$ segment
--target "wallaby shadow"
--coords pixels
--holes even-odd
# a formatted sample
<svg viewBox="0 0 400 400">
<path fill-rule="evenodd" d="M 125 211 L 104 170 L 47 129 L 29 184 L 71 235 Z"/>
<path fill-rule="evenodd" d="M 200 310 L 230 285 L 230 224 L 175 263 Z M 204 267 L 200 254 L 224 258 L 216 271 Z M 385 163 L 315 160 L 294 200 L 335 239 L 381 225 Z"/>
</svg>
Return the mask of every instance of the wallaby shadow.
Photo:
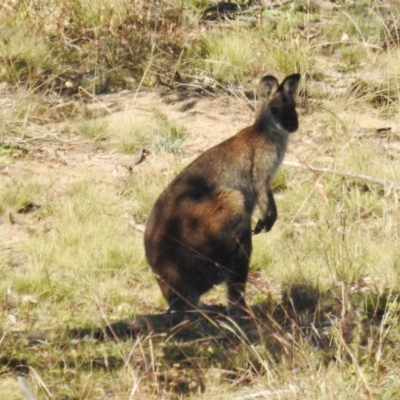
<svg viewBox="0 0 400 400">
<path fill-rule="evenodd" d="M 222 339 L 228 337 L 242 338 L 248 342 L 258 342 L 266 336 L 279 334 L 294 328 L 299 332 L 303 332 L 306 336 L 308 330 L 331 325 L 331 321 L 326 318 L 326 309 L 321 310 L 320 293 L 310 285 L 299 284 L 295 286 L 287 293 L 282 296 L 282 302 L 277 302 L 271 299 L 251 306 L 248 315 L 232 319 L 227 314 L 226 308 L 222 306 L 212 306 L 202 305 L 195 311 L 188 312 L 178 323 L 174 323 L 170 313 L 138 315 L 111 323 L 101 327 L 91 328 L 87 327 L 70 329 L 66 335 L 71 339 L 78 340 L 87 337 L 100 341 L 109 340 L 127 340 L 150 335 L 166 335 L 174 340 L 182 342 L 208 338 Z"/>
<path fill-rule="evenodd" d="M 186 342 L 206 338 L 210 339 L 241 338 L 247 342 L 258 342 L 268 336 L 283 335 L 287 332 L 295 331 L 300 335 L 308 337 L 310 332 L 330 327 L 335 319 L 339 318 L 340 310 L 336 310 L 334 306 L 326 306 L 325 294 L 319 292 L 319 290 L 308 284 L 295 284 L 285 290 L 282 294 L 282 301 L 278 302 L 269 298 L 265 301 L 251 306 L 248 314 L 244 317 L 231 319 L 228 315 L 224 306 L 216 306 L 200 305 L 196 311 L 187 312 L 185 318 L 174 324 L 170 313 L 137 315 L 100 326 L 67 327 L 61 336 L 57 335 L 56 341 L 63 340 L 72 341 L 88 339 L 97 341 L 120 340 L 129 340 L 141 337 L 167 337 L 173 341 Z M 53 340 L 50 332 L 36 331 L 18 332 L 32 346 Z M 329 300 L 329 304 L 334 304 L 334 300 Z"/>
<path fill-rule="evenodd" d="M 251 316 L 231 320 L 228 316 L 225 307 L 221 306 L 210 306 L 202 305 L 196 311 L 187 312 L 186 317 L 176 324 L 173 320 L 170 313 L 138 315 L 108 324 L 103 327 L 95 328 L 77 328 L 69 330 L 68 335 L 71 339 L 82 339 L 88 336 L 96 340 L 127 340 L 135 338 L 139 336 L 163 334 L 167 334 L 181 341 L 186 341 L 199 339 L 205 337 L 219 336 L 221 333 L 221 325 L 230 323 L 237 328 L 248 327 L 253 324 L 254 327 L 264 319 L 260 311 L 266 308 L 265 303 L 251 308 Z"/>
</svg>

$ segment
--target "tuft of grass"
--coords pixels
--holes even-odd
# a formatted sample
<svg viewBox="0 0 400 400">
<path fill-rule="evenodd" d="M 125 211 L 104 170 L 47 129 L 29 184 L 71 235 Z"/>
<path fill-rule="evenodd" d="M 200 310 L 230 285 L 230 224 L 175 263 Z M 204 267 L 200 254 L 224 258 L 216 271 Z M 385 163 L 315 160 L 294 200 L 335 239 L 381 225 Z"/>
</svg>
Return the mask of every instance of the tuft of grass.
<svg viewBox="0 0 400 400">
<path fill-rule="evenodd" d="M 348 88 L 348 94 L 351 99 L 360 102 L 368 102 L 375 107 L 384 109 L 398 105 L 398 101 L 400 78 L 395 76 L 385 80 L 377 78 L 367 79 L 358 79 Z"/>
<path fill-rule="evenodd" d="M 361 63 L 364 62 L 366 54 L 364 49 L 362 49 L 358 46 L 342 46 L 340 49 L 340 56 L 345 65 L 344 69 L 337 68 L 338 71 L 347 72 L 353 72 L 357 71 L 360 67 Z"/>
<path fill-rule="evenodd" d="M 14 212 L 23 212 L 28 207 L 42 203 L 43 198 L 50 185 L 50 184 L 41 182 L 40 180 L 30 179 L 26 176 L 23 177 L 11 179 L 3 181 L 0 185 L 0 215 L 4 213 L 6 209 L 10 209 Z"/>
<path fill-rule="evenodd" d="M 55 60 L 52 56 L 49 44 L 42 35 L 35 30 L 34 31 L 25 23 L 17 19 L 4 19 L 4 17 L 0 19 L 0 28 L 2 32 L 2 36 L 0 39 L 0 58 L 2 66 L 0 69 L 0 81 L 6 81 L 14 85 L 26 82 L 32 86 L 37 86 L 42 83 L 44 75 L 54 70 L 56 65 Z"/>
<path fill-rule="evenodd" d="M 86 119 L 77 124 L 76 129 L 77 133 L 82 136 L 88 139 L 97 140 L 102 140 L 107 139 L 109 135 L 108 130 L 109 132 L 109 127 L 107 121 L 103 119 Z"/>
<path fill-rule="evenodd" d="M 178 152 L 180 146 L 187 137 L 187 128 L 182 124 L 172 120 L 162 112 L 156 109 L 152 113 L 151 121 L 141 118 L 124 116 L 117 121 L 110 122 L 111 136 L 111 140 L 115 148 L 122 153 L 133 154 L 143 148 L 149 147 L 153 147 L 156 152 L 169 152 L 174 153 Z"/>
<path fill-rule="evenodd" d="M 154 127 L 155 131 L 155 135 L 154 140 L 157 151 L 164 152 L 168 152 L 175 153 L 178 151 L 179 147 L 184 141 L 187 136 L 187 130 L 185 126 L 172 121 L 162 112 L 158 110 L 154 111 L 155 122 Z"/>
<path fill-rule="evenodd" d="M 201 53 L 204 58 L 204 69 L 207 75 L 212 77 L 222 84 L 245 81 L 247 76 L 257 69 L 257 63 L 258 59 L 256 49 L 256 44 L 254 38 L 254 34 L 249 30 L 239 31 L 235 30 L 228 32 L 208 32 L 201 37 L 200 42 Z"/>
<path fill-rule="evenodd" d="M 304 46 L 299 47 L 295 45 L 290 46 L 285 48 L 280 46 L 275 48 L 268 53 L 269 64 L 283 75 L 288 75 L 295 72 L 302 74 L 302 76 L 308 76 L 313 75 L 315 62 L 312 52 Z"/>
<path fill-rule="evenodd" d="M 147 147 L 151 145 L 151 125 L 145 118 L 141 118 L 124 115 L 116 119 L 112 119 L 110 122 L 110 136 L 112 145 L 117 151 L 128 154 L 133 154 L 142 148 Z"/>
</svg>

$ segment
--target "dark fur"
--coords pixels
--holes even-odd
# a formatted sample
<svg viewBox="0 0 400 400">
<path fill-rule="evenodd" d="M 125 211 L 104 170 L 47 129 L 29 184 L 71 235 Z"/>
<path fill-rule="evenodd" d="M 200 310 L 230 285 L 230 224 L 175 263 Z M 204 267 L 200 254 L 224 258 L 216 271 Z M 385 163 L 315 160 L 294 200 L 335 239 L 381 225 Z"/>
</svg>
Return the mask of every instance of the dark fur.
<svg viewBox="0 0 400 400">
<path fill-rule="evenodd" d="M 281 84 L 272 76 L 264 76 L 259 84 L 258 94 L 262 101 L 254 124 L 242 130 L 234 136 L 203 153 L 180 173 L 163 192 L 155 203 L 146 225 L 145 238 L 146 257 L 156 276 L 159 286 L 170 307 L 168 311 L 184 311 L 197 306 L 201 295 L 222 282 L 227 282 L 230 315 L 236 315 L 246 308 L 244 294 L 252 247 L 251 238 L 251 216 L 257 204 L 262 214 L 253 233 L 270 230 L 276 221 L 277 211 L 270 184 L 284 157 L 289 134 L 297 130 L 298 120 L 293 97 L 297 90 L 300 76 L 296 74 L 286 78 Z"/>
</svg>

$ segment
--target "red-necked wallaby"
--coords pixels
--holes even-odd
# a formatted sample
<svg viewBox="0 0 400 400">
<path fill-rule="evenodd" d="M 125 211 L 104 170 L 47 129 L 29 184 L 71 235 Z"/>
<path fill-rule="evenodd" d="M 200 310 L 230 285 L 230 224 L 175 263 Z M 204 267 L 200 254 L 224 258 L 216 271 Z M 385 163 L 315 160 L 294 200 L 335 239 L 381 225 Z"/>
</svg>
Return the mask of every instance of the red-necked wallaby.
<svg viewBox="0 0 400 400">
<path fill-rule="evenodd" d="M 277 219 L 277 210 L 270 184 L 282 161 L 287 147 L 288 135 L 298 129 L 298 118 L 295 108 L 294 96 L 298 88 L 300 74 L 287 76 L 280 85 L 275 77 L 267 75 L 262 78 L 258 90 L 262 102 L 253 125 L 242 130 L 234 136 L 203 153 L 189 165 L 173 180 L 156 201 L 146 225 L 145 236 L 146 257 L 155 275 L 162 292 L 168 303 L 170 312 L 186 311 L 197 307 L 201 295 L 216 285 L 226 281 L 228 290 L 229 316 L 240 315 L 246 308 L 244 295 L 252 246 L 251 215 L 258 204 L 261 215 L 253 232 L 269 231 Z"/>
</svg>

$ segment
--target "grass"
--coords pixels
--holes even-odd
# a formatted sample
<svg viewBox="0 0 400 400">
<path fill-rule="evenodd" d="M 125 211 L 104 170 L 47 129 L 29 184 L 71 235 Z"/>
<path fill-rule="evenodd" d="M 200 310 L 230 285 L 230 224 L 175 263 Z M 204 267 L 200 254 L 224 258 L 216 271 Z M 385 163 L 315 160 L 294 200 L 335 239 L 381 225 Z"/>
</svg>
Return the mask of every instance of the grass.
<svg viewBox="0 0 400 400">
<path fill-rule="evenodd" d="M 240 32 L 239 30 L 232 32 L 213 32 L 204 34 L 200 43 L 201 49 L 204 59 L 204 69 L 207 74 L 222 84 L 227 84 L 233 81 L 242 81 L 245 77 L 244 71 L 255 71 L 258 65 L 257 63 L 258 59 L 255 45 L 254 34 L 252 35 L 247 32 Z"/>
<path fill-rule="evenodd" d="M 43 73 L 43 71 L 54 68 L 55 62 L 50 53 L 50 48 L 43 37 L 30 29 L 22 21 L 14 20 L 3 20 L 1 24 L 3 33 L 0 43 L 0 58 L 3 62 L 3 66 L 0 72 L 0 80 L 15 83 L 23 81 L 27 81 L 31 84 L 36 82 Z"/>
<path fill-rule="evenodd" d="M 7 180 L 2 183 L 2 193 L 0 197 L 0 203 L 4 212 L 7 208 L 12 212 L 25 212 L 27 207 L 31 207 L 38 204 L 46 191 L 48 187 L 48 184 L 34 180 L 28 180 L 26 176 L 19 178 Z"/>
<path fill-rule="evenodd" d="M 186 127 L 182 124 L 169 118 L 161 110 L 153 109 L 149 118 L 140 118 L 124 115 L 123 117 L 111 122 L 111 131 L 113 147 L 120 152 L 130 154 L 134 154 L 143 148 L 153 148 L 157 152 L 169 152 L 174 153 L 178 151 L 180 146 L 184 141 L 187 135 Z"/>
<path fill-rule="evenodd" d="M 3 34 L 0 40 L 0 175 L 0 293 L 0 398 L 129 399 L 138 398 L 197 399 L 296 398 L 337 399 L 399 398 L 399 358 L 400 212 L 398 207 L 400 94 L 399 51 L 391 21 L 398 18 L 398 10 L 365 0 L 352 7 L 337 3 L 331 10 L 299 1 L 259 13 L 247 12 L 241 21 L 200 22 L 203 3 L 160 2 L 158 9 L 142 1 L 86 2 L 23 2 L 6 4 L 0 18 Z M 234 132 L 233 125 L 245 126 L 246 104 L 239 95 L 232 103 L 224 102 L 231 85 L 244 89 L 266 72 L 280 77 L 298 71 L 305 78 L 299 99 L 300 129 L 292 136 L 288 157 L 314 166 L 329 167 L 333 174 L 283 166 L 273 185 L 280 217 L 271 232 L 255 236 L 246 299 L 258 314 L 258 322 L 238 325 L 221 317 L 194 321 L 166 334 L 150 319 L 167 308 L 145 259 L 141 229 L 155 200 L 170 181 L 199 151 L 199 146 L 207 146 Z M 146 314 L 143 334 L 104 340 L 98 331 L 111 323 Z M 166 104 L 170 95 L 197 101 L 184 119 L 177 116 L 177 104 Z M 218 308 L 226 302 L 225 288 L 217 287 L 202 299 Z M 386 179 L 386 184 L 342 174 L 340 170 Z M 133 165 L 131 157 L 145 148 L 146 160 Z M 174 72 L 184 77 L 180 87 L 173 90 Z M 313 34 L 297 26 L 313 22 Z M 218 87 L 207 87 L 205 77 L 218 82 Z M 223 99 L 215 110 L 215 102 L 206 103 L 212 98 Z M 238 105 L 239 113 L 224 104 Z M 149 325 L 155 328 L 151 335 L 146 332 Z M 147 96 L 146 86 L 155 92 Z"/>
<path fill-rule="evenodd" d="M 91 93 L 103 93 L 132 87 L 132 83 L 140 80 L 151 57 L 152 49 L 151 42 L 156 40 L 158 49 L 172 62 L 184 44 L 184 40 L 180 26 L 175 23 L 179 15 L 172 14 L 171 19 L 159 15 L 159 8 L 142 1 L 113 1 L 89 3 L 83 0 L 77 0 L 70 3 L 52 1 L 44 5 L 39 3 L 34 7 L 27 1 L 7 7 L 0 20 L 5 35 L 0 43 L 0 58 L 4 66 L 0 74 L 0 79 L 5 80 L 14 85 L 28 83 L 30 87 L 61 91 L 77 91 L 80 86 Z M 170 45 L 174 47 L 172 58 L 168 56 Z M 168 10 L 168 6 L 164 1 L 161 10 Z"/>
<path fill-rule="evenodd" d="M 88 139 L 97 140 L 107 139 L 107 134 L 108 126 L 107 122 L 102 120 L 96 119 L 95 120 L 85 119 L 77 125 L 77 133 L 84 137 Z"/>
<path fill-rule="evenodd" d="M 187 131 L 184 125 L 181 125 L 173 122 L 163 113 L 157 110 L 154 112 L 155 122 L 155 146 L 158 151 L 165 151 L 174 153 L 178 151 L 179 146 L 183 143 L 187 135 Z"/>
</svg>

